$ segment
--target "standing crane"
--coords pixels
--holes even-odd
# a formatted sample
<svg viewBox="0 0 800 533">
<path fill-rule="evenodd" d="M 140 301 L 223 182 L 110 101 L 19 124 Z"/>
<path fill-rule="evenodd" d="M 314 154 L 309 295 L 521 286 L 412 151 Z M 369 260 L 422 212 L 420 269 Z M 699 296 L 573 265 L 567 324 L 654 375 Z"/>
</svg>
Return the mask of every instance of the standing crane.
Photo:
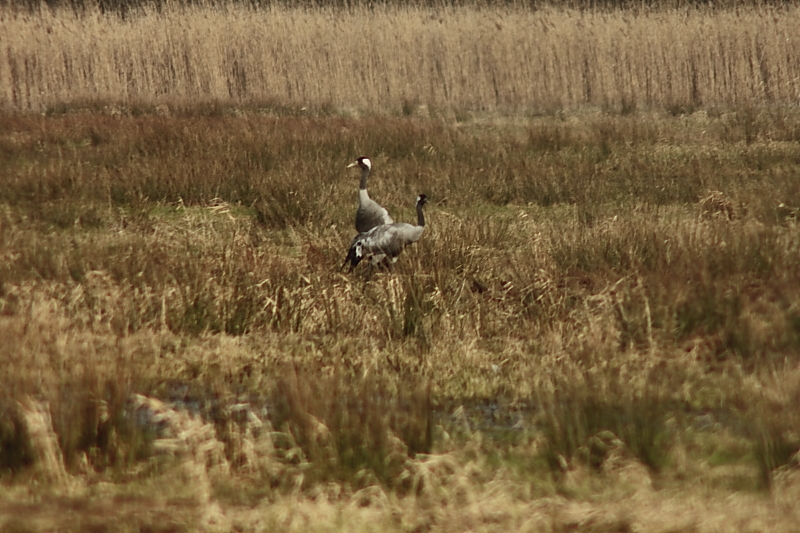
<svg viewBox="0 0 800 533">
<path fill-rule="evenodd" d="M 353 240 L 342 268 L 349 260 L 351 272 L 363 258 L 369 258 L 372 265 L 376 265 L 387 259 L 393 264 L 406 247 L 416 242 L 422 237 L 425 226 L 423 207 L 427 202 L 426 194 L 420 194 L 416 199 L 417 225 L 400 222 L 379 225 L 356 236 Z"/>
<path fill-rule="evenodd" d="M 360 233 L 366 232 L 377 226 L 385 224 L 392 224 L 393 220 L 386 209 L 370 198 L 366 188 L 371 168 L 371 162 L 369 158 L 362 156 L 348 166 L 347 168 L 358 166 L 362 169 L 361 174 L 359 193 L 359 205 L 356 212 L 355 221 L 356 230 Z"/>
</svg>

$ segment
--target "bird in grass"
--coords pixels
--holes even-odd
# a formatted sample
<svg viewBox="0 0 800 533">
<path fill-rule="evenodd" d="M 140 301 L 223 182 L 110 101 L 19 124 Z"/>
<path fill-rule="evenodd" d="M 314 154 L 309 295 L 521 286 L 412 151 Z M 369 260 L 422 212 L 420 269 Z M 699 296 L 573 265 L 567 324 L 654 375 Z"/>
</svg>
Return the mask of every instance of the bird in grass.
<svg viewBox="0 0 800 533">
<path fill-rule="evenodd" d="M 371 266 L 377 265 L 387 259 L 392 265 L 406 247 L 416 242 L 422 237 L 425 226 L 423 207 L 427 202 L 426 194 L 420 194 L 416 199 L 417 225 L 400 222 L 380 225 L 358 235 L 353 240 L 342 268 L 350 261 L 350 272 L 365 258 L 370 259 Z"/>
<path fill-rule="evenodd" d="M 355 221 L 356 230 L 360 233 L 366 232 L 375 227 L 386 224 L 391 224 L 394 222 L 386 209 L 370 198 L 366 188 L 368 179 L 371 169 L 371 162 L 369 158 L 362 156 L 348 166 L 347 169 L 358 165 L 361 169 L 361 175 L 359 191 L 359 205 L 356 212 Z"/>
</svg>

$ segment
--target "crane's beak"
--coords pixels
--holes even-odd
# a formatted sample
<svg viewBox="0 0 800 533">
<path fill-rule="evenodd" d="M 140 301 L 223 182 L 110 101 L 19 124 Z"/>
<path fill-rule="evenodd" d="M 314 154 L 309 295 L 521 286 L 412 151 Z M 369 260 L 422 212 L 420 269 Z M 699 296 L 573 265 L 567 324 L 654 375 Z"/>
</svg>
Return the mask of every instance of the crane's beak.
<svg viewBox="0 0 800 533">
<path fill-rule="evenodd" d="M 358 161 L 354 161 L 345 168 L 350 168 L 358 165 Z"/>
</svg>

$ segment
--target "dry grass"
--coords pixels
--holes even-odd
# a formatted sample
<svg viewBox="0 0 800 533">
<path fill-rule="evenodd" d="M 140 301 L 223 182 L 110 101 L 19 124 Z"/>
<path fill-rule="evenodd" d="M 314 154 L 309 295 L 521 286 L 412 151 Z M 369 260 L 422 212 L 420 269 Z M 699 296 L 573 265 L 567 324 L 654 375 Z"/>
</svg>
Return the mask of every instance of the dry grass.
<svg viewBox="0 0 800 533">
<path fill-rule="evenodd" d="M 0 20 L 0 101 L 8 112 L 0 121 L 0 523 L 2 531 L 146 530 L 151 531 L 511 531 L 794 531 L 798 517 L 800 442 L 800 232 L 800 113 L 782 102 L 797 100 L 796 8 L 594 10 L 390 7 L 338 9 L 207 7 L 130 10 L 124 19 L 90 10 L 23 13 L 3 4 Z M 358 175 L 344 168 L 357 155 L 369 155 L 375 164 L 369 192 L 398 220 L 414 221 L 413 200 L 422 191 L 430 198 L 425 236 L 401 257 L 393 273 L 338 272 L 353 230 Z"/>
<path fill-rule="evenodd" d="M 132 117 L 74 113 L 51 117 L 6 117 L 0 137 L 4 182 L 0 220 L 0 335 L 4 339 L 0 431 L 4 485 L 2 512 L 7 529 L 48 530 L 62 514 L 62 531 L 106 525 L 105 512 L 141 529 L 349 529 L 382 523 L 388 530 L 541 529 L 720 529 L 791 530 L 795 521 L 797 430 L 800 245 L 792 206 L 800 206 L 796 115 L 766 107 L 686 117 L 585 113 L 524 121 L 493 120 L 454 124 L 410 118 L 364 119 L 239 116 Z M 423 190 L 431 199 L 428 233 L 400 261 L 394 274 L 344 276 L 337 271 L 350 238 L 357 176 L 345 170 L 346 163 L 365 152 L 376 164 L 369 191 L 399 220 L 413 220 L 412 199 Z"/>
<path fill-rule="evenodd" d="M 404 7 L 355 5 L 348 9 L 268 6 L 253 10 L 236 3 L 183 8 L 170 2 L 127 10 L 124 17 L 91 9 L 18 9 L 4 4 L 0 21 L 4 52 L 0 61 L 0 109 L 11 112 L 52 110 L 71 104 L 105 107 L 112 112 L 159 108 L 162 112 L 204 104 L 267 107 L 285 112 L 380 113 L 463 117 L 471 113 L 549 113 L 586 106 L 626 112 L 655 108 L 681 113 L 705 106 L 752 105 L 762 102 L 793 104 L 800 96 L 800 38 L 795 30 L 800 23 L 800 10 L 795 6 L 713 9 L 656 7 L 621 10 L 583 10 L 549 7 L 533 10 L 509 7 Z"/>
</svg>

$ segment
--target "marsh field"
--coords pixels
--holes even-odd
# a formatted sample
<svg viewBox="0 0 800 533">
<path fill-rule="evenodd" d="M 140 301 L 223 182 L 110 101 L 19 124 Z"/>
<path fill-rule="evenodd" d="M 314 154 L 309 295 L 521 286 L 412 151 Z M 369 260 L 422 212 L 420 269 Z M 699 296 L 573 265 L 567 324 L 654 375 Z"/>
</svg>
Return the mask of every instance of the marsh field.
<svg viewBox="0 0 800 533">
<path fill-rule="evenodd" d="M 0 531 L 82 531 L 438 531 L 625 532 L 797 531 L 800 513 L 800 9 L 791 4 L 730 1 L 713 6 L 668 2 L 314 4 L 131 2 L 0 3 Z M 399 221 L 413 222 L 416 195 L 427 194 L 425 236 L 401 256 L 392 272 L 340 269 L 353 234 L 359 173 L 345 167 L 362 154 L 374 161 L 368 192 Z"/>
</svg>

